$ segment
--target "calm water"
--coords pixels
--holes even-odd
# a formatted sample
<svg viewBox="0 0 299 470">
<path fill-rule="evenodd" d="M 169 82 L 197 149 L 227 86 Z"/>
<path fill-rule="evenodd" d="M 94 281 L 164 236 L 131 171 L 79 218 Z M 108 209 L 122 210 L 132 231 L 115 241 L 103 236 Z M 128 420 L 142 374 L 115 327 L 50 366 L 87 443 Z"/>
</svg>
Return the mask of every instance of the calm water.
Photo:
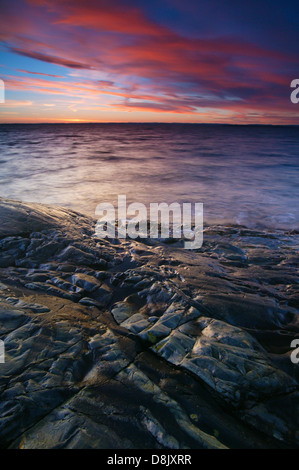
<svg viewBox="0 0 299 470">
<path fill-rule="evenodd" d="M 205 222 L 238 223 L 251 227 L 299 228 L 299 127 L 258 127 L 197 125 L 123 124 L 62 124 L 58 125 L 0 125 L 0 196 L 28 201 L 57 204 L 93 215 L 96 205 L 101 202 L 111 202 L 116 204 L 118 194 L 126 194 L 129 202 L 203 202 Z"/>
</svg>

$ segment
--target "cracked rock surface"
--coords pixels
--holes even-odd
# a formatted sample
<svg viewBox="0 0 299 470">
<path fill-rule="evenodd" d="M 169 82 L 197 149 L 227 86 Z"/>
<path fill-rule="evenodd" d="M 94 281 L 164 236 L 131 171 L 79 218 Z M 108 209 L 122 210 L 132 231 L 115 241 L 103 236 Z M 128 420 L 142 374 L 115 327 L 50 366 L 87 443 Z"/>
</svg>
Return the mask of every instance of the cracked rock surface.
<svg viewBox="0 0 299 470">
<path fill-rule="evenodd" d="M 121 449 L 246 448 L 293 448 L 299 445 L 299 415 L 298 366 L 290 361 L 291 341 L 299 336 L 298 305 L 298 234 L 261 232 L 238 226 L 205 228 L 203 248 L 193 251 L 184 250 L 179 241 L 172 243 L 167 240 L 100 240 L 94 236 L 94 221 L 80 214 L 60 208 L 0 199 L 0 338 L 5 343 L 5 363 L 0 365 L 0 448 L 98 448 Z"/>
</svg>

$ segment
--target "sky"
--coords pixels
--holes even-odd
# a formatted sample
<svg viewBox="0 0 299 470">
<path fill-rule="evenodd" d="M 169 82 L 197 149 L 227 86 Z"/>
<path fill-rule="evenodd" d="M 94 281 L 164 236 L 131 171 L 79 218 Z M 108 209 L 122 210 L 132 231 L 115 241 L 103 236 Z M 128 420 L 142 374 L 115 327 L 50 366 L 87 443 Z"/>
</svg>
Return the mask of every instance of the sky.
<svg viewBox="0 0 299 470">
<path fill-rule="evenodd" d="M 5 103 L 0 104 L 0 123 L 129 122 L 170 122 L 256 124 L 299 124 L 299 106 L 290 102 L 290 81 L 299 78 L 299 2 L 287 0 L 252 0 L 248 2 L 236 0 L 61 0 L 0 0 L 0 77 L 5 87 Z"/>
</svg>

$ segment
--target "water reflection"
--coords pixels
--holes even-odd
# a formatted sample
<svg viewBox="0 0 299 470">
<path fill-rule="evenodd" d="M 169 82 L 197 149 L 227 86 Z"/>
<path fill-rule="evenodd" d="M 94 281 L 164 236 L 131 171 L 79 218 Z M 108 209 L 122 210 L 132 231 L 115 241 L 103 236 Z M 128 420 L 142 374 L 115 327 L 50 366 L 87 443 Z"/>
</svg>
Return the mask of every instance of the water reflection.
<svg viewBox="0 0 299 470">
<path fill-rule="evenodd" d="M 298 174 L 299 164 L 299 127 L 224 126 L 123 124 L 105 125 L 84 124 L 68 125 L 0 125 L 0 143 L 1 147 L 0 162 L 0 196 L 17 199 L 63 205 L 93 215 L 98 203 L 106 201 L 116 204 L 118 194 L 126 194 L 128 202 L 141 202 L 147 205 L 151 202 L 204 202 L 205 222 L 238 223 L 253 227 L 298 228 L 299 214 Z"/>
</svg>

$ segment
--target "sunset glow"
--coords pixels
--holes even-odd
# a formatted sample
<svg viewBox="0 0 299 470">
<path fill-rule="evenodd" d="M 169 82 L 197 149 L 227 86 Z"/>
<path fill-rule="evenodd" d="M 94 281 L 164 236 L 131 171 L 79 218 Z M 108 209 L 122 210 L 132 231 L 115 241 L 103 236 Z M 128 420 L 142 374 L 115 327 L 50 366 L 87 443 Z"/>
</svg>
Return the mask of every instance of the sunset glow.
<svg viewBox="0 0 299 470">
<path fill-rule="evenodd" d="M 210 2 L 167 0 L 150 2 L 133 0 L 119 1 L 94 0 L 78 1 L 22 0 L 10 1 L 4 0 L 1 4 L 0 29 L 0 78 L 5 82 L 6 102 L 0 105 L 0 123 L 71 122 L 191 122 L 247 124 L 253 123 L 270 124 L 299 124 L 299 107 L 290 102 L 290 83 L 298 74 L 299 4 L 272 7 L 276 2 L 254 1 L 240 9 L 238 1 L 221 2 L 214 0 Z"/>
</svg>

